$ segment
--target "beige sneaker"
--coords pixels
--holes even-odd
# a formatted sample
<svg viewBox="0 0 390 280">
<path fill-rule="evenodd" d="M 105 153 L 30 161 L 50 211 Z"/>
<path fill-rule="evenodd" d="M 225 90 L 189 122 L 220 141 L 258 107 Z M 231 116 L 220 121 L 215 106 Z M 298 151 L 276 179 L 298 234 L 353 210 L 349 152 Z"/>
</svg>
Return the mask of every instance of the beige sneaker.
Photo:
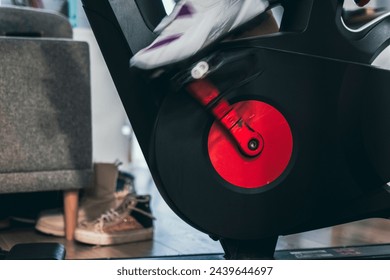
<svg viewBox="0 0 390 280">
<path fill-rule="evenodd" d="M 45 210 L 40 213 L 38 217 L 35 225 L 35 229 L 43 233 L 60 237 L 65 237 L 65 223 L 64 218 L 63 209 L 59 208 L 53 209 Z M 115 202 L 114 207 L 120 205 L 125 197 L 129 192 L 123 190 L 118 193 L 115 198 Z M 81 204 L 81 206 L 78 212 L 78 221 L 82 221 L 88 219 L 89 216 Z M 96 205 L 97 209 L 100 209 L 100 214 L 107 210 L 107 208 L 104 208 L 104 205 Z"/>
<path fill-rule="evenodd" d="M 153 239 L 153 222 L 154 218 L 151 213 L 150 204 L 150 195 L 136 196 L 128 195 L 118 208 L 109 210 L 94 221 L 90 222 L 86 221 L 82 222 L 76 229 L 75 234 L 75 240 L 84 243 L 94 245 L 111 245 Z"/>
<path fill-rule="evenodd" d="M 129 194 L 135 195 L 134 187 L 130 179 L 125 181 L 125 177 L 130 177 L 118 170 L 118 164 L 104 163 L 94 163 L 94 173 L 92 185 L 86 189 L 80 203 L 78 214 L 78 222 L 82 222 L 84 220 L 94 220 L 109 209 L 118 207 L 122 202 L 125 197 Z M 35 229 L 43 233 L 61 237 L 65 236 L 65 225 L 63 211 L 62 209 L 53 209 L 42 211 L 38 217 L 35 225 Z"/>
</svg>

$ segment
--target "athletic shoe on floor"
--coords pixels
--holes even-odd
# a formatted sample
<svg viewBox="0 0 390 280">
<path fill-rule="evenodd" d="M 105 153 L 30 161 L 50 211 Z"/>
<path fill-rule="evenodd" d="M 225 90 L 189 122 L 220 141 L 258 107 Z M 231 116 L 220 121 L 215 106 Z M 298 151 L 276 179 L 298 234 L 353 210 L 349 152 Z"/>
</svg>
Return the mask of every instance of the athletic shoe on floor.
<svg viewBox="0 0 390 280">
<path fill-rule="evenodd" d="M 162 20 L 155 30 L 160 34 L 154 42 L 134 55 L 129 64 L 142 69 L 153 69 L 184 60 L 190 57 L 202 49 L 232 33 L 236 28 L 248 22 L 265 11 L 268 6 L 268 0 L 182 0 L 176 6 L 171 14 Z"/>
<path fill-rule="evenodd" d="M 84 243 L 94 245 L 112 245 L 139 241 L 153 239 L 153 222 L 154 218 L 151 213 L 150 204 L 150 195 L 136 196 L 128 195 L 118 208 L 109 210 L 94 221 L 90 222 L 84 221 L 76 228 L 75 235 L 75 240 Z"/>
<path fill-rule="evenodd" d="M 89 221 L 94 220 L 99 217 L 108 210 L 116 207 L 121 204 L 125 197 L 129 194 L 136 195 L 133 183 L 133 179 L 132 175 L 118 170 L 118 163 L 94 163 L 94 173 L 92 185 L 85 189 L 84 191 L 78 212 L 78 221 L 89 220 Z M 61 209 L 52 209 L 43 211 L 40 213 L 36 222 L 35 228 L 42 233 L 58 236 L 65 236 L 65 226 L 63 210 Z"/>
</svg>

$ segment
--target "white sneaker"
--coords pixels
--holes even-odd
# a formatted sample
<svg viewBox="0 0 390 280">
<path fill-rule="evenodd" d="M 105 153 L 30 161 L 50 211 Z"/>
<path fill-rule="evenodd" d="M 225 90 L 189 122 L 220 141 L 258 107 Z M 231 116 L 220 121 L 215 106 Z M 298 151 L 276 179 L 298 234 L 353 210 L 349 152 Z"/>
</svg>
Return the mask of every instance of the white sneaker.
<svg viewBox="0 0 390 280">
<path fill-rule="evenodd" d="M 171 14 L 162 20 L 155 30 L 160 34 L 154 42 L 134 55 L 130 62 L 131 65 L 142 69 L 151 69 L 178 62 L 190 57 L 202 49 L 226 35 L 232 32 L 236 28 L 249 21 L 265 11 L 268 6 L 268 0 L 182 0 L 176 6 Z"/>
</svg>

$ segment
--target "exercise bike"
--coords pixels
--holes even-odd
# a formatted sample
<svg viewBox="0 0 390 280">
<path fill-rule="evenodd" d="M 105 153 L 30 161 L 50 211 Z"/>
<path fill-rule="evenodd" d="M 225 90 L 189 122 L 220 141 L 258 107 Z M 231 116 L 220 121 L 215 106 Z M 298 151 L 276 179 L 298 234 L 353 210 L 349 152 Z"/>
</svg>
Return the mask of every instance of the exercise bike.
<svg viewBox="0 0 390 280">
<path fill-rule="evenodd" d="M 390 16 L 387 12 L 372 22 L 354 30 L 345 25 L 342 17 L 344 0 L 296 0 L 272 1 L 270 8 L 281 6 L 284 10 L 279 33 L 220 42 L 200 54 L 178 64 L 159 71 L 144 71 L 129 67 L 129 59 L 157 37 L 152 31 L 165 15 L 162 2 L 154 0 L 82 0 L 86 13 L 157 187 L 163 198 L 176 214 L 189 224 L 222 244 L 226 259 L 273 259 L 277 237 L 373 217 L 388 218 L 390 214 L 390 121 L 390 72 L 371 66 L 372 61 L 390 42 Z"/>
</svg>

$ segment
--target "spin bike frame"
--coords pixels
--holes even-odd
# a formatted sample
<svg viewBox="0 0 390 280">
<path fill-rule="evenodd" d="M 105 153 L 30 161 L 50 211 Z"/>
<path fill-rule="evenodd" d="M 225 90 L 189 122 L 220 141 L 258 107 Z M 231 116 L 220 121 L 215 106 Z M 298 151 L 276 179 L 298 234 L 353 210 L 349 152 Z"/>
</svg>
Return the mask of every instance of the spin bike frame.
<svg viewBox="0 0 390 280">
<path fill-rule="evenodd" d="M 83 0 L 84 8 L 158 189 L 169 206 L 186 222 L 221 242 L 228 259 L 259 258 L 272 258 L 278 236 L 310 230 L 371 217 L 387 218 L 390 214 L 390 197 L 387 184 L 390 180 L 390 122 L 389 104 L 390 72 L 369 65 L 390 42 L 390 17 L 388 13 L 358 30 L 348 29 L 341 18 L 343 0 L 322 0 L 274 1 L 271 5 L 283 5 L 284 11 L 280 33 L 221 43 L 198 56 L 193 57 L 159 75 L 129 67 L 129 59 L 157 37 L 152 31 L 165 15 L 162 2 L 154 0 Z M 237 104 L 250 105 L 259 101 L 275 108 L 281 113 L 291 129 L 293 143 L 290 160 L 280 176 L 268 185 L 250 188 L 242 188 L 223 177 L 214 167 L 209 154 L 210 134 L 218 117 L 214 112 L 206 112 L 204 104 L 200 105 L 176 79 L 178 73 L 188 75 L 200 61 L 222 61 L 218 68 L 207 75 L 207 84 L 223 93 L 223 99 L 233 106 Z M 245 164 L 253 158 L 259 158 L 270 148 L 266 138 L 262 143 L 262 131 L 258 131 L 260 140 L 256 144 L 260 152 L 250 156 L 238 147 L 237 153 L 241 163 Z"/>
</svg>

